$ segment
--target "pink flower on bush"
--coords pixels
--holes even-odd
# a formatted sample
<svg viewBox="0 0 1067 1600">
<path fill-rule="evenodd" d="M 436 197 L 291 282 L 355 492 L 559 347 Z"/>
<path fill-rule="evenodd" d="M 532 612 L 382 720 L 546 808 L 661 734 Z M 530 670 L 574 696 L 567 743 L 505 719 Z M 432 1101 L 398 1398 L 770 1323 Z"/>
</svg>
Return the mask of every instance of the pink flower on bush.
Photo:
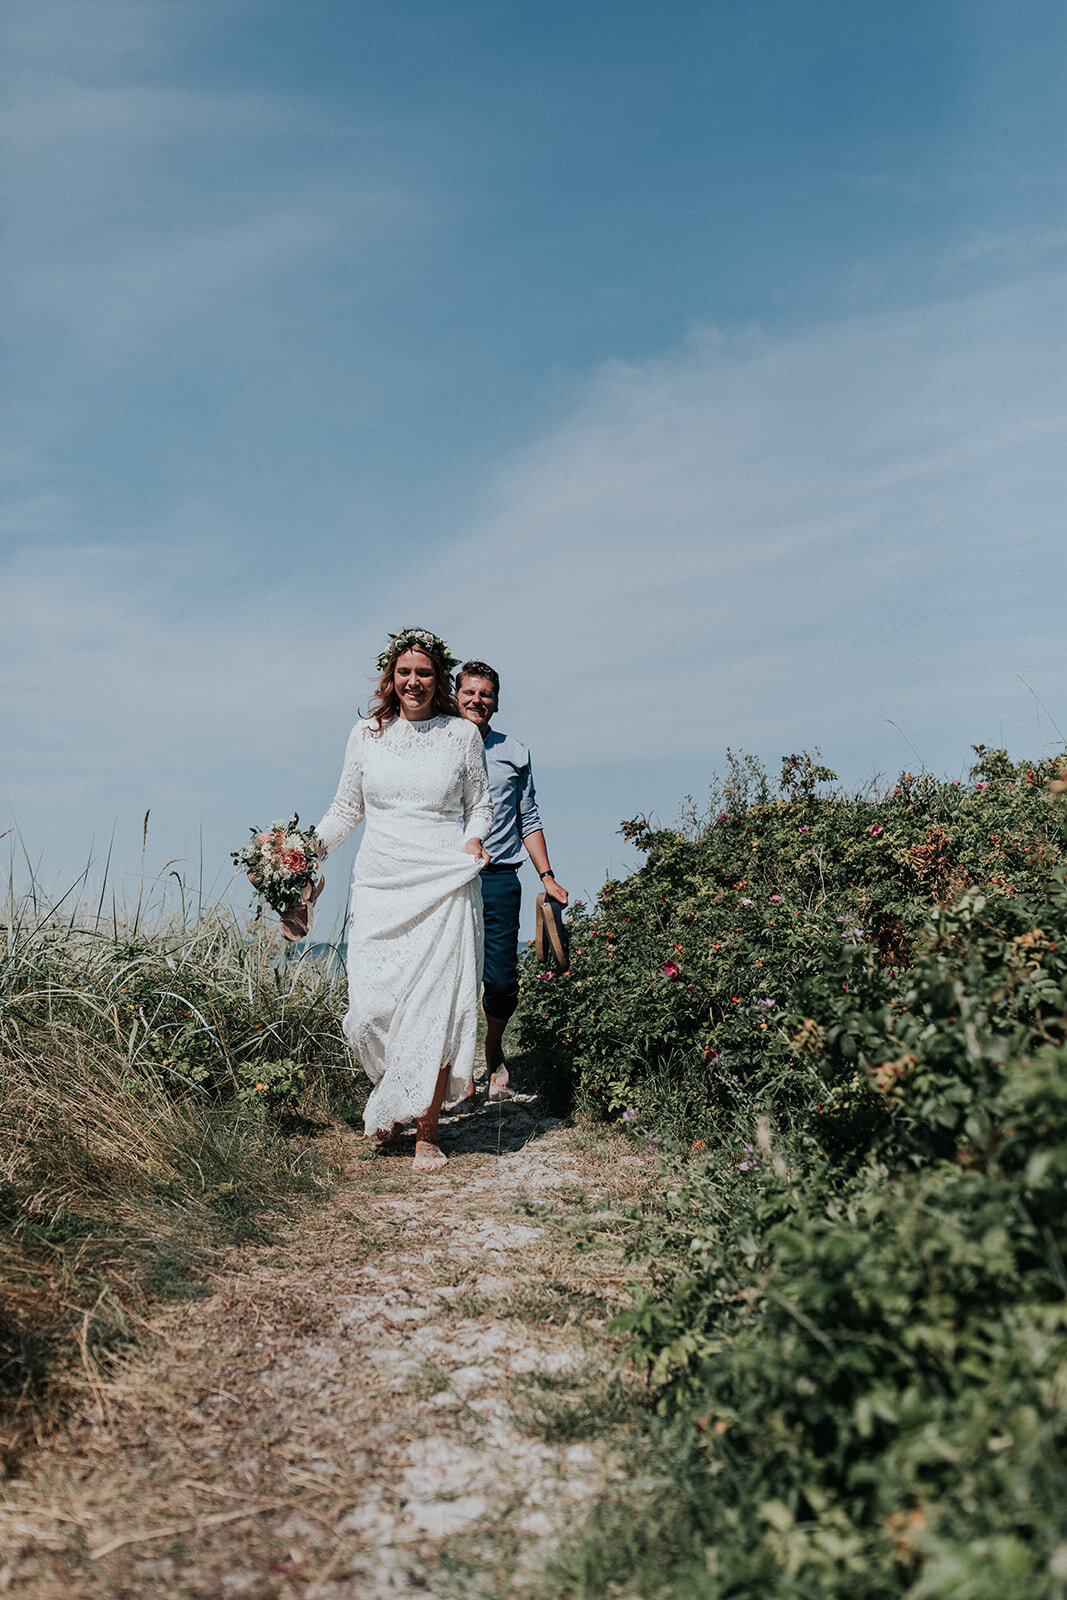
<svg viewBox="0 0 1067 1600">
<path fill-rule="evenodd" d="M 639 1113 L 637 1108 L 632 1107 L 623 1112 L 621 1120 L 625 1123 L 631 1123 L 637 1119 Z"/>
<path fill-rule="evenodd" d="M 870 836 L 875 838 L 880 836 L 884 830 L 882 824 L 875 824 L 869 828 L 868 832 Z"/>
<path fill-rule="evenodd" d="M 739 903 L 743 906 L 751 906 L 753 902 L 751 898 L 742 897 Z"/>
<path fill-rule="evenodd" d="M 975 789 L 980 791 L 988 789 L 989 783 L 984 780 L 979 780 L 974 784 Z"/>
<path fill-rule="evenodd" d="M 782 903 L 783 897 L 779 894 L 773 894 L 769 897 L 771 902 L 772 903 Z"/>
<path fill-rule="evenodd" d="M 667 961 L 663 966 L 663 972 L 669 978 L 677 977 L 679 973 L 678 965 L 672 961 Z"/>
</svg>

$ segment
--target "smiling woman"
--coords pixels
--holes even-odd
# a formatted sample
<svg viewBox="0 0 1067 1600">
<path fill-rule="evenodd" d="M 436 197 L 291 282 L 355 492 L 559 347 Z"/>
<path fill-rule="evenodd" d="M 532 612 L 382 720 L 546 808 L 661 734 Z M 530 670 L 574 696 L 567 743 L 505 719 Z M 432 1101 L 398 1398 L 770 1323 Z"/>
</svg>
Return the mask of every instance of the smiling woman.
<svg viewBox="0 0 1067 1600">
<path fill-rule="evenodd" d="M 439 636 L 422 629 L 408 629 L 390 636 L 390 644 L 378 657 L 377 666 L 381 674 L 376 699 L 370 707 L 370 717 L 379 733 L 388 721 L 400 715 L 411 721 L 418 721 L 434 715 L 457 716 L 459 711 L 452 691 L 450 673 L 456 662 Z"/>
<path fill-rule="evenodd" d="M 365 1131 L 384 1145 L 396 1138 L 407 1120 L 418 1119 L 414 1170 L 438 1170 L 447 1160 L 436 1144 L 439 1113 L 444 1100 L 468 1094 L 473 1074 L 482 938 L 481 898 L 475 879 L 488 858 L 481 842 L 492 819 L 483 743 L 476 728 L 459 716 L 451 690 L 452 656 L 441 638 L 425 630 L 406 630 L 393 636 L 378 662 L 382 677 L 370 714 L 352 729 L 337 795 L 317 829 L 324 856 L 344 840 L 365 816 L 367 824 L 354 869 L 348 937 L 349 1008 L 342 1024 L 349 1046 L 375 1086 L 365 1111 Z"/>
</svg>

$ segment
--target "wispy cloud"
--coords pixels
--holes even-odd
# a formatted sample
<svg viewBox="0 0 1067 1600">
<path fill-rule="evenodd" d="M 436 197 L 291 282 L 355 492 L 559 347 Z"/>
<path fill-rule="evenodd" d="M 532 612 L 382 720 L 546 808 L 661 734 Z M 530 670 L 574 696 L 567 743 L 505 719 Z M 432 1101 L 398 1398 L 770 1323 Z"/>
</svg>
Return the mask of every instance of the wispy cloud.
<svg viewBox="0 0 1067 1600">
<path fill-rule="evenodd" d="M 901 720 L 930 742 L 930 756 L 984 731 L 1019 694 L 1015 672 L 1038 678 L 1045 700 L 1067 699 L 1062 653 L 1049 648 L 1057 634 L 1066 428 L 1061 341 L 1067 282 L 1049 278 L 990 295 L 893 316 L 861 318 L 782 339 L 701 331 L 673 358 L 598 372 L 584 401 L 547 436 L 509 460 L 486 491 L 487 511 L 432 561 L 405 566 L 403 549 L 388 553 L 392 578 L 367 583 L 365 553 L 331 560 L 320 591 L 295 608 L 287 575 L 222 562 L 231 540 L 177 526 L 119 545 L 24 546 L 4 570 L 6 670 L 14 705 L 49 704 L 51 726 L 67 707 L 66 739 L 91 704 L 109 706 L 108 761 L 155 743 L 160 729 L 215 750 L 274 727 L 280 743 L 295 735 L 309 692 L 320 707 L 355 705 L 380 632 L 414 618 L 443 629 L 458 648 L 500 661 L 510 715 L 553 761 L 587 763 L 716 753 L 726 744 L 820 741 L 865 754 L 883 718 Z M 33 514 L 46 521 L 57 509 L 42 501 Z M 269 703 L 255 688 L 270 680 Z"/>
<path fill-rule="evenodd" d="M 436 201 L 386 169 L 376 126 L 366 127 L 355 108 L 346 126 L 326 130 L 322 105 L 289 83 L 274 91 L 206 84 L 181 66 L 220 18 L 217 6 L 206 12 L 164 0 L 99 0 L 87 28 L 85 7 L 51 0 L 32 7 L 17 1 L 6 33 L 10 47 L 0 131 L 6 157 L 0 182 L 9 235 L 3 266 L 5 297 L 45 363 L 58 326 L 66 339 L 87 340 L 90 355 L 112 345 L 119 352 L 189 335 L 205 339 L 257 312 L 263 298 L 301 282 L 345 277 L 352 295 L 369 282 L 397 241 L 418 237 L 437 213 Z"/>
<path fill-rule="evenodd" d="M 4 30 L 9 74 L 37 78 L 60 73 L 88 79 L 112 78 L 117 72 L 144 67 L 154 62 L 177 31 L 187 31 L 190 22 L 189 9 L 178 0 L 94 0 L 90 22 L 83 0 L 12 0 L 5 12 Z"/>
<path fill-rule="evenodd" d="M 818 740 L 865 760 L 889 717 L 904 721 L 926 743 L 930 760 L 951 759 L 1017 703 L 1016 670 L 1038 675 L 1049 698 L 1067 698 L 1062 656 L 1051 648 L 1058 626 L 1052 574 L 1062 575 L 1062 507 L 1067 476 L 1064 337 L 1067 279 L 1050 275 L 982 295 L 893 314 L 860 317 L 783 338 L 699 330 L 684 351 L 665 361 L 604 369 L 572 417 L 501 471 L 485 516 L 430 573 L 412 575 L 409 604 L 504 665 L 515 719 L 558 759 L 576 762 L 717 752 L 728 742 L 753 747 Z"/>
<path fill-rule="evenodd" d="M 1062 339 L 1067 281 L 1050 277 L 959 302 L 830 325 L 785 338 L 701 330 L 675 355 L 642 365 L 613 365 L 592 376 L 585 399 L 549 433 L 504 464 L 486 490 L 486 512 L 428 562 L 399 546 L 278 569 L 275 556 L 241 558 L 228 531 L 199 519 L 118 543 L 25 543 L 4 566 L 2 654 L 8 693 L 7 751 L 22 756 L 16 794 L 36 804 L 63 771 L 105 811 L 142 771 L 193 814 L 216 812 L 220 795 L 275 790 L 280 772 L 301 771 L 301 785 L 326 799 L 349 717 L 367 694 L 369 666 L 386 630 L 413 620 L 441 629 L 457 649 L 495 661 L 504 675 L 506 720 L 534 743 L 543 764 L 611 767 L 657 760 L 709 769 L 728 743 L 773 754 L 816 742 L 856 780 L 893 761 L 887 718 L 898 722 L 932 765 L 958 765 L 970 743 L 1030 715 L 1022 672 L 1057 716 L 1067 703 L 1059 618 L 1065 461 Z"/>
</svg>

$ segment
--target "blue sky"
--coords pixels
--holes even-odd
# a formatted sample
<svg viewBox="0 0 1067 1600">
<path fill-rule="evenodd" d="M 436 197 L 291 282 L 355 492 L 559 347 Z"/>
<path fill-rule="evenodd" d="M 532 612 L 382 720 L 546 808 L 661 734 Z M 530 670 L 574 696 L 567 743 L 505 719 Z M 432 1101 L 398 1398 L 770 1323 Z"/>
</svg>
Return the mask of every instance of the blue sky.
<svg viewBox="0 0 1067 1600">
<path fill-rule="evenodd" d="M 1067 301 L 1067 13 L 1054 1 L 665 0 L 653 5 L 456 0 L 10 0 L 5 12 L 0 110 L 3 292 L 0 597 L 4 797 L 45 880 L 60 885 L 116 829 L 116 860 L 132 871 L 149 807 L 151 863 L 182 856 L 221 881 L 247 826 L 295 808 L 315 818 L 331 798 L 346 734 L 386 631 L 419 622 L 501 668 L 504 726 L 533 744 L 551 851 L 563 881 L 586 896 L 631 859 L 613 831 L 621 818 L 652 810 L 667 822 L 737 747 L 767 759 L 815 744 L 851 786 L 909 765 L 959 775 L 976 740 L 1037 755 L 1057 737 L 1022 678 L 1067 729 L 1062 623 Z"/>
</svg>

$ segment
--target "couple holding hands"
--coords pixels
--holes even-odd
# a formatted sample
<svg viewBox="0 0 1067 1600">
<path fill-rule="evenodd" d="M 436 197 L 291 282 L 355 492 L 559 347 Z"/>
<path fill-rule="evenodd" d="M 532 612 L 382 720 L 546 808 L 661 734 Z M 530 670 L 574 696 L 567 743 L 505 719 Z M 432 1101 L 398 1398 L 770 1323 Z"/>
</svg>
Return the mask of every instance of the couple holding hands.
<svg viewBox="0 0 1067 1600">
<path fill-rule="evenodd" d="M 316 829 L 324 857 L 367 820 L 354 870 L 348 919 L 348 1009 L 342 1025 L 350 1048 L 374 1085 L 365 1113 L 366 1133 L 387 1144 L 412 1117 L 418 1119 L 414 1170 L 435 1172 L 447 1163 L 436 1141 L 441 1105 L 471 1093 L 480 982 L 487 1027 L 485 1050 L 490 1098 L 503 1094 L 508 1077 L 500 1042 L 518 998 L 517 951 L 520 899 L 519 866 L 528 854 L 549 898 L 566 905 L 568 892 L 553 877 L 535 800 L 529 752 L 521 742 L 490 727 L 498 705 L 499 675 L 482 661 L 458 663 L 438 636 L 420 628 L 394 634 L 378 660 L 379 684 L 368 713 L 351 731 L 336 797 Z M 282 921 L 288 938 L 306 932 L 306 915 Z"/>
</svg>

